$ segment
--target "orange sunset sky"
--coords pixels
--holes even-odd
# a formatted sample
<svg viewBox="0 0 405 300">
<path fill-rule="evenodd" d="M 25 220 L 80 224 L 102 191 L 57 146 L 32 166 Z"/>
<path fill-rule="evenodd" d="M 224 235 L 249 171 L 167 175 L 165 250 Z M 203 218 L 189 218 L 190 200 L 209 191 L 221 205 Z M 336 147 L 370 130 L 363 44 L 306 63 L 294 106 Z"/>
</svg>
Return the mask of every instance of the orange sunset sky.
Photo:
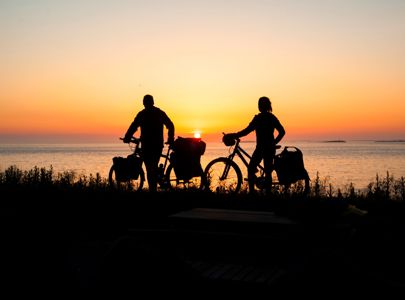
<svg viewBox="0 0 405 300">
<path fill-rule="evenodd" d="M 116 142 L 118 137 L 123 135 L 137 112 L 142 109 L 142 95 L 153 94 L 156 106 L 165 110 L 176 126 L 176 136 L 192 136 L 194 131 L 200 131 L 206 140 L 219 140 L 221 133 L 242 130 L 257 112 L 257 99 L 262 96 L 271 97 L 274 112 L 287 130 L 286 139 L 405 139 L 405 1 L 343 0 L 230 1 L 218 0 L 150 0 L 146 1 L 60 0 L 1 0 L 0 5 L 0 142 L 29 141 L 96 141 Z"/>
</svg>

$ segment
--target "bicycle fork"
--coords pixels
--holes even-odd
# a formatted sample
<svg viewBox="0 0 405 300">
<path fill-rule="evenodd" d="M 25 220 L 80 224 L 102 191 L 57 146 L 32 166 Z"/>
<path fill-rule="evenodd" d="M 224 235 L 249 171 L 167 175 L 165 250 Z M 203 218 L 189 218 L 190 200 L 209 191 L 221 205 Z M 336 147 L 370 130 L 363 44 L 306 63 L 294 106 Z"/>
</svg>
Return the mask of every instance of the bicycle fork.
<svg viewBox="0 0 405 300">
<path fill-rule="evenodd" d="M 224 170 L 220 178 L 220 180 L 224 180 L 227 179 L 229 171 L 231 167 L 231 163 L 233 160 L 235 156 L 235 154 L 238 154 L 239 157 L 241 157 L 242 161 L 245 161 L 243 157 L 239 154 L 238 149 L 236 149 L 234 153 L 233 153 L 229 156 L 228 156 L 226 165 L 225 166 Z"/>
<path fill-rule="evenodd" d="M 169 146 L 165 155 L 162 152 L 161 157 L 165 158 L 164 159 L 164 163 L 160 163 L 158 167 L 158 183 L 162 186 L 163 186 L 167 183 L 169 183 L 169 179 L 168 181 L 166 177 L 165 171 L 167 168 L 168 163 L 169 159 L 169 156 L 171 148 Z"/>
<path fill-rule="evenodd" d="M 224 170 L 220 178 L 220 180 L 225 180 L 227 178 L 230 168 L 230 164 L 228 163 L 226 163 Z"/>
</svg>

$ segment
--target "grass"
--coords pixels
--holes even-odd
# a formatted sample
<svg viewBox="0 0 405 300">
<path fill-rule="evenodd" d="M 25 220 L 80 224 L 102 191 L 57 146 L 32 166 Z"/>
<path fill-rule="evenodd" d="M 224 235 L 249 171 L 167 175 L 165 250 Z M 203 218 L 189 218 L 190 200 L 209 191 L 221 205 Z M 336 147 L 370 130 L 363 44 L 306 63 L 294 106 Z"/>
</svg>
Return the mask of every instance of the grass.
<svg viewBox="0 0 405 300">
<path fill-rule="evenodd" d="M 0 186 L 3 188 L 12 188 L 18 186 L 24 188 L 57 188 L 77 190 L 90 190 L 105 191 L 111 188 L 106 178 L 102 178 L 99 173 L 86 175 L 82 174 L 78 174 L 72 171 L 67 171 L 55 173 L 51 165 L 49 168 L 36 166 L 29 170 L 21 170 L 17 166 L 13 165 L 0 172 Z M 356 188 L 352 182 L 343 188 L 336 188 L 329 181 L 327 177 L 322 179 L 318 172 L 315 177 L 311 182 L 311 189 L 308 198 L 341 199 L 345 199 L 353 201 L 366 200 L 374 201 L 376 199 L 401 202 L 405 201 L 405 179 L 403 176 L 399 178 L 395 178 L 388 172 L 382 177 L 377 173 L 374 182 L 370 182 L 366 191 L 362 191 Z M 290 197 L 298 196 L 303 187 L 299 186 L 293 186 L 289 193 Z M 243 184 L 239 195 L 248 195 L 247 184 Z M 281 190 L 275 190 L 273 196 L 278 197 L 285 197 Z"/>
<path fill-rule="evenodd" d="M 274 190 L 271 197 L 259 194 L 254 196 L 248 194 L 247 185 L 243 185 L 241 191 L 236 195 L 215 194 L 192 189 L 181 189 L 158 193 L 153 195 L 153 199 L 163 199 L 165 206 L 171 204 L 175 207 L 181 203 L 186 206 L 208 206 L 272 210 L 290 216 L 309 214 L 308 215 L 330 213 L 334 210 L 339 213 L 350 205 L 375 214 L 389 213 L 398 214 L 403 211 L 405 196 L 405 177 L 395 178 L 387 172 L 384 176 L 376 175 L 375 181 L 368 184 L 367 190 L 360 191 L 351 183 L 343 188 L 336 188 L 325 178 L 321 178 L 318 173 L 311 181 L 309 194 L 304 197 L 300 194 L 302 187 L 294 185 L 287 194 L 279 190 Z M 63 199 L 73 202 L 84 198 L 88 201 L 99 202 L 103 200 L 115 203 L 121 199 L 137 200 L 136 204 L 147 202 L 151 203 L 151 195 L 145 190 L 135 195 L 129 190 L 118 190 L 111 187 L 106 178 L 102 178 L 99 173 L 87 175 L 77 174 L 71 171 L 55 173 L 52 167 L 35 167 L 29 170 L 22 170 L 15 166 L 10 166 L 0 173 L 0 190 L 3 195 L 8 195 L 15 199 L 17 195 L 25 199 L 30 199 L 36 194 L 40 201 L 46 199 L 53 202 Z"/>
</svg>

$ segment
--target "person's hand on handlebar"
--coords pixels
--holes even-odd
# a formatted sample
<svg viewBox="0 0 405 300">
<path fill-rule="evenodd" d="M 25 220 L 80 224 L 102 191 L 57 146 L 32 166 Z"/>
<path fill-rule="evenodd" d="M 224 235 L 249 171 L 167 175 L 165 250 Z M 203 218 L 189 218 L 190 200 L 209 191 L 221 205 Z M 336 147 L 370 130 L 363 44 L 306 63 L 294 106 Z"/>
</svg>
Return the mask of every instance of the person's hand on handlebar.
<svg viewBox="0 0 405 300">
<path fill-rule="evenodd" d="M 126 137 L 128 136 L 125 137 L 122 139 L 124 143 L 130 143 L 131 141 L 131 137 Z"/>
<path fill-rule="evenodd" d="M 174 137 L 169 137 L 166 143 L 164 143 L 170 146 L 172 146 L 174 142 Z"/>
<path fill-rule="evenodd" d="M 227 138 L 232 139 L 237 139 L 238 137 L 239 136 L 235 133 L 230 133 L 226 134 Z"/>
</svg>

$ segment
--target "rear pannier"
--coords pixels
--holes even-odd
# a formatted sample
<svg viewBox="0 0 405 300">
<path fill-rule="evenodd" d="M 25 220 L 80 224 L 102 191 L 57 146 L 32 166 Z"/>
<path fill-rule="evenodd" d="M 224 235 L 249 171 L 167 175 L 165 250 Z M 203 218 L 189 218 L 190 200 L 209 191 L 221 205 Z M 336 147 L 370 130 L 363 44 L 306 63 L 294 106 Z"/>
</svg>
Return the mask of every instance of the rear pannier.
<svg viewBox="0 0 405 300">
<path fill-rule="evenodd" d="M 178 137 L 174 142 L 173 147 L 173 151 L 171 155 L 171 160 L 173 164 L 175 173 L 178 179 L 189 179 L 193 177 L 201 176 L 203 172 L 200 161 L 201 156 L 204 154 L 206 147 L 206 143 L 199 138 L 186 138 Z"/>
<path fill-rule="evenodd" d="M 283 184 L 289 184 L 302 179 L 309 179 L 308 174 L 304 166 L 303 155 L 300 149 L 293 147 L 285 147 L 282 152 L 275 156 L 274 165 L 277 175 L 279 182 Z M 294 149 L 291 151 L 288 149 Z"/>
</svg>

